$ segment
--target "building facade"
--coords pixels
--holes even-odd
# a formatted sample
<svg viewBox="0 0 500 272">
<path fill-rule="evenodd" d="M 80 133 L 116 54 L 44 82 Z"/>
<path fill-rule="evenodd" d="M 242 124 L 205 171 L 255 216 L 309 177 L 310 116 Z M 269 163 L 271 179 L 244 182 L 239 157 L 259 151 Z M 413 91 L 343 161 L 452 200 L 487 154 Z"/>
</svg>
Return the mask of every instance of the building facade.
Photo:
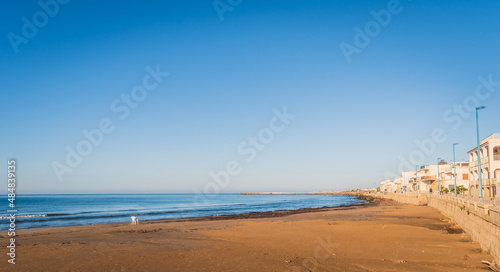
<svg viewBox="0 0 500 272">
<path fill-rule="evenodd" d="M 386 180 L 382 182 L 381 181 L 380 190 L 381 192 L 386 193 L 396 193 L 399 188 L 398 187 L 394 182 L 393 180 Z"/>
<path fill-rule="evenodd" d="M 480 150 L 479 155 L 478 152 L 477 147 L 469 151 L 468 150 L 469 160 L 469 194 L 475 197 L 479 196 L 479 178 L 478 155 L 481 159 L 481 169 L 482 179 L 483 197 L 497 197 L 500 188 L 498 186 L 500 179 L 500 133 L 495 133 L 481 141 Z"/>
<path fill-rule="evenodd" d="M 442 186 L 449 190 L 450 192 L 454 189 L 455 183 L 454 174 L 456 171 L 456 182 L 457 187 L 463 185 L 467 190 L 469 187 L 469 162 L 456 162 L 456 166 L 454 167 L 453 163 L 449 163 L 442 171 L 440 167 L 440 176 L 443 181 Z"/>
</svg>

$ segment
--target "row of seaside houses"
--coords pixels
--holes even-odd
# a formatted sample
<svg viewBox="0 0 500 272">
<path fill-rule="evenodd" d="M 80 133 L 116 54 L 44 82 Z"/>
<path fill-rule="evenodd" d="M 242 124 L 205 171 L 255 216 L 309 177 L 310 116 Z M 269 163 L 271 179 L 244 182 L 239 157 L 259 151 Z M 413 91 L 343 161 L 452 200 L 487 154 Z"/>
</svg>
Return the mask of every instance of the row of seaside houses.
<svg viewBox="0 0 500 272">
<path fill-rule="evenodd" d="M 398 178 L 382 181 L 379 190 L 382 192 L 400 193 L 405 192 L 438 192 L 438 182 L 441 187 L 441 192 L 452 192 L 455 187 L 454 174 L 456 170 L 456 183 L 457 187 L 463 186 L 466 190 L 457 191 L 464 195 L 475 197 L 479 197 L 479 174 L 478 151 L 476 147 L 468 151 L 468 162 L 456 162 L 455 165 L 451 161 L 450 163 L 422 166 L 414 171 L 404 171 Z M 494 133 L 481 141 L 479 156 L 480 156 L 481 165 L 483 197 L 497 197 L 500 192 L 500 133 Z"/>
</svg>

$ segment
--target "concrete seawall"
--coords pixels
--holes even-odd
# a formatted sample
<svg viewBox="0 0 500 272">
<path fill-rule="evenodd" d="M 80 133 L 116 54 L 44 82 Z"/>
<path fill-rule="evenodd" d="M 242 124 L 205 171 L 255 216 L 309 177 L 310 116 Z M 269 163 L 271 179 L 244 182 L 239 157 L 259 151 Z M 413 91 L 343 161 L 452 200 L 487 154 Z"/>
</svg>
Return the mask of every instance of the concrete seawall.
<svg viewBox="0 0 500 272">
<path fill-rule="evenodd" d="M 399 202 L 417 205 L 428 205 L 438 210 L 453 220 L 465 231 L 470 234 L 473 240 L 479 242 L 483 250 L 491 253 L 495 259 L 497 264 L 500 263 L 500 207 L 496 206 L 486 205 L 483 203 L 467 201 L 466 199 L 456 198 L 452 196 L 422 194 L 418 195 L 413 193 L 407 194 L 397 194 L 375 195 L 391 199 Z"/>
</svg>

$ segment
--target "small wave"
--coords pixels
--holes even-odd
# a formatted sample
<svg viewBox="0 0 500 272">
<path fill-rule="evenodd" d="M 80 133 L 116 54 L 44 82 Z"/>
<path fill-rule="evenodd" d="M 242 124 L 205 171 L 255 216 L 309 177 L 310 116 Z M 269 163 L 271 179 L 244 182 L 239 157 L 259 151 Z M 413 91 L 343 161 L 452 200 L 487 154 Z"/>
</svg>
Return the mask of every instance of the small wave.
<svg viewBox="0 0 500 272">
<path fill-rule="evenodd" d="M 15 218 L 32 218 L 41 217 L 45 217 L 48 215 L 44 214 L 40 214 L 36 215 L 16 215 Z M 9 216 L 0 216 L 0 219 L 8 219 L 11 217 Z"/>
<path fill-rule="evenodd" d="M 45 215 L 49 217 L 56 216 L 67 216 L 71 214 L 63 213 L 53 213 L 51 214 L 50 214 Z"/>
</svg>

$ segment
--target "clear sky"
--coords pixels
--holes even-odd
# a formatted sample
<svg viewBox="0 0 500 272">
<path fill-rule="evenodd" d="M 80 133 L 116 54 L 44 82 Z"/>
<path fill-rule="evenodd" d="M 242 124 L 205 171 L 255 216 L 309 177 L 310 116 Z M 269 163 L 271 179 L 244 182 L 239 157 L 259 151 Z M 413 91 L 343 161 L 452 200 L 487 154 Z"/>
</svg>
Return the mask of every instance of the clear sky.
<svg viewBox="0 0 500 272">
<path fill-rule="evenodd" d="M 496 1 L 381 1 L 236 1 L 61 1 L 41 0 L 42 6 L 36 1 L 4 1 L 0 19 L 0 55 L 2 130 L 0 135 L 2 166 L 0 192 L 6 192 L 7 159 L 17 158 L 18 193 L 58 193 L 191 192 L 208 188 L 219 192 L 336 190 L 377 186 L 385 177 L 398 173 L 402 158 L 408 160 L 421 149 L 415 142 L 430 138 L 437 128 L 448 137 L 444 141 L 427 145 L 430 149 L 417 164 L 433 164 L 439 156 L 448 161 L 452 158 L 452 143 L 457 142 L 457 159 L 465 160 L 476 143 L 474 108 L 476 102 L 488 107 L 480 112 L 480 138 L 500 132 L 500 82 L 500 19 L 500 2 Z M 86 152 L 73 168 L 67 163 L 68 152 L 79 147 Z M 230 181 L 216 183 L 209 173 L 225 170 L 229 161 Z M 92 144 L 82 132 L 98 130 L 103 121 L 106 132 Z M 285 110 L 291 119 L 276 119 L 276 113 Z M 130 97 L 133 93 L 138 100 L 126 103 L 122 96 Z M 257 142 L 252 145 L 248 138 L 257 136 Z"/>
</svg>

